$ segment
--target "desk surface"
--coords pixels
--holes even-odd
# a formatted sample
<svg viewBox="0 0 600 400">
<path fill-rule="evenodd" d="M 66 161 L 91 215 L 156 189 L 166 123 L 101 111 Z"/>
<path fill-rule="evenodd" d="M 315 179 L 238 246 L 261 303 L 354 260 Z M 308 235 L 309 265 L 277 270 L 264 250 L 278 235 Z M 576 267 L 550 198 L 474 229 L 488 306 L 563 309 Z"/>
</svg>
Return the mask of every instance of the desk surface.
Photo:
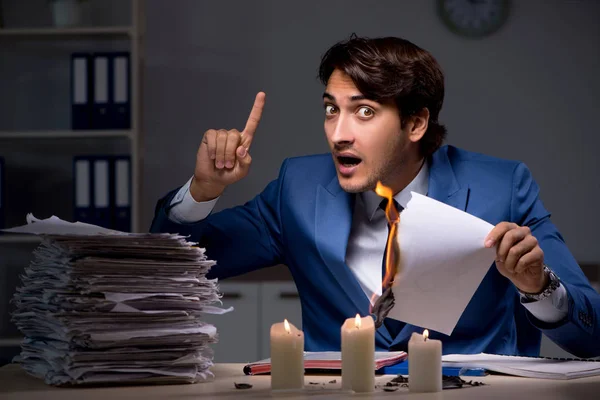
<svg viewBox="0 0 600 400">
<path fill-rule="evenodd" d="M 86 388 L 59 388 L 48 386 L 41 381 L 28 375 L 18 365 L 8 365 L 0 368 L 0 399 L 6 400 L 13 399 L 43 399 L 56 400 L 83 399 L 89 400 L 100 399 L 183 399 L 208 398 L 253 399 L 272 397 L 291 399 L 313 398 L 328 399 L 355 397 L 379 398 L 406 397 L 422 399 L 519 399 L 523 398 L 551 400 L 556 399 L 598 399 L 600 391 L 600 377 L 585 378 L 563 381 L 546 380 L 500 376 L 474 377 L 476 381 L 485 382 L 485 386 L 446 390 L 441 393 L 421 394 L 409 393 L 407 388 L 401 388 L 395 392 L 384 392 L 380 387 L 390 380 L 392 376 L 376 376 L 377 391 L 370 395 L 350 394 L 341 390 L 341 380 L 339 376 L 310 375 L 305 376 L 305 389 L 298 393 L 274 394 L 270 392 L 270 376 L 245 376 L 242 371 L 243 364 L 217 364 L 212 369 L 215 375 L 214 381 L 204 383 L 180 385 L 109 387 Z M 253 384 L 253 389 L 236 389 L 233 382 Z M 334 379 L 337 383 L 328 383 Z"/>
</svg>

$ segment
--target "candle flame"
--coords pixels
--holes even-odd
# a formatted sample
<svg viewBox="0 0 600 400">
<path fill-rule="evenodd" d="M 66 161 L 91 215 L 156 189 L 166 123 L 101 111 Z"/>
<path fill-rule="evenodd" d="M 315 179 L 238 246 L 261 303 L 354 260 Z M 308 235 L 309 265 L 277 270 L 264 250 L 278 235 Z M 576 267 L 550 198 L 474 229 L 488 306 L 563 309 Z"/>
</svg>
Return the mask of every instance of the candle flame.
<svg viewBox="0 0 600 400">
<path fill-rule="evenodd" d="M 284 319 L 284 327 L 287 333 L 290 334 L 291 332 L 290 326 L 287 320 L 288 319 Z"/>
<path fill-rule="evenodd" d="M 355 326 L 357 329 L 361 328 L 362 321 L 359 314 L 356 314 L 355 321 Z"/>
<path fill-rule="evenodd" d="M 397 247 L 396 239 L 398 231 L 397 230 L 400 215 L 394 204 L 392 189 L 384 185 L 378 181 L 375 190 L 378 195 L 387 199 L 387 203 L 385 212 L 388 223 L 390 226 L 389 232 L 386 244 L 386 254 L 384 254 L 386 270 L 382 283 L 382 290 L 384 290 L 391 286 L 393 280 L 397 272 L 397 265 L 399 250 Z M 376 300 L 376 294 L 374 293 L 371 304 Z"/>
<path fill-rule="evenodd" d="M 428 338 L 429 336 L 429 332 L 426 328 L 423 333 L 424 340 L 425 342 Z"/>
</svg>

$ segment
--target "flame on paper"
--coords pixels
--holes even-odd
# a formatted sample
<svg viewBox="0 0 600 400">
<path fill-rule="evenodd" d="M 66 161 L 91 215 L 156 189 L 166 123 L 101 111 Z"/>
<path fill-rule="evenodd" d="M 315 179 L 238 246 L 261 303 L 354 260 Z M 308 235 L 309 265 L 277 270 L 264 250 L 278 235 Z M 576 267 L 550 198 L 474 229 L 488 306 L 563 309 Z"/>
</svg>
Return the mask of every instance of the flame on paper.
<svg viewBox="0 0 600 400">
<path fill-rule="evenodd" d="M 385 274 L 382 283 L 382 290 L 384 291 L 392 285 L 394 277 L 396 276 L 398 259 L 394 253 L 394 246 L 396 245 L 398 230 L 398 225 L 400 214 L 396 208 L 393 199 L 392 189 L 378 182 L 376 186 L 375 191 L 378 195 L 387 199 L 387 205 L 385 211 L 386 218 L 390 227 L 386 245 L 386 254 L 384 254 L 385 262 Z M 372 303 L 373 303 L 377 294 L 373 295 Z M 400 249 L 396 249 L 397 253 Z"/>
</svg>

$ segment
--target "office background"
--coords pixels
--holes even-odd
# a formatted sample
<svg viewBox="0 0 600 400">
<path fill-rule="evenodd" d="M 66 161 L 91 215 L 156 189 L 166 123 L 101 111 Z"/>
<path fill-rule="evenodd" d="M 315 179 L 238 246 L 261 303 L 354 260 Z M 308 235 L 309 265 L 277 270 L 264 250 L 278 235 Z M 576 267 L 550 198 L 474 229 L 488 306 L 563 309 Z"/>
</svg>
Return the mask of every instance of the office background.
<svg viewBox="0 0 600 400">
<path fill-rule="evenodd" d="M 449 128 L 448 143 L 473 151 L 526 162 L 540 185 L 542 198 L 577 259 L 582 262 L 600 262 L 600 248 L 594 239 L 600 219 L 597 206 L 600 193 L 597 120 L 600 103 L 600 28 L 600 2 L 553 0 L 513 1 L 510 18 L 500 31 L 484 39 L 471 40 L 450 33 L 436 13 L 436 0 L 325 1 L 221 1 L 217 2 L 188 0 L 175 2 L 148 1 L 144 95 L 144 162 L 143 219 L 148 227 L 156 200 L 168 191 L 186 182 L 194 171 L 195 153 L 204 131 L 210 128 L 242 129 L 257 91 L 264 90 L 267 95 L 266 108 L 252 148 L 253 164 L 248 178 L 229 188 L 218 204 L 219 209 L 247 201 L 276 176 L 283 158 L 328 151 L 323 131 L 322 91 L 316 76 L 321 54 L 332 44 L 354 33 L 366 36 L 399 35 L 430 51 L 441 64 L 446 76 L 446 97 L 440 119 Z"/>
<path fill-rule="evenodd" d="M 321 54 L 330 46 L 354 33 L 363 36 L 401 36 L 430 51 L 439 61 L 446 75 L 446 95 L 441 120 L 449 130 L 447 143 L 486 154 L 525 161 L 541 188 L 541 197 L 576 258 L 586 265 L 600 265 L 600 248 L 594 239 L 600 219 L 597 209 L 600 191 L 596 114 L 600 104 L 600 24 L 600 2 L 556 0 L 512 1 L 509 20 L 498 32 L 481 39 L 464 38 L 451 32 L 437 14 L 435 0 L 247 1 L 146 0 L 145 5 L 145 34 L 143 43 L 140 220 L 142 230 L 149 227 L 157 199 L 182 184 L 192 175 L 197 147 L 204 131 L 210 128 L 242 129 L 257 91 L 267 92 L 266 108 L 252 148 L 253 164 L 249 177 L 229 188 L 217 204 L 218 210 L 248 201 L 276 176 L 283 158 L 328 151 L 323 131 L 322 88 L 316 77 Z M 0 130 L 68 129 L 68 73 L 56 54 L 90 47 L 90 41 L 31 42 L 16 44 L 0 42 Z M 7 160 L 11 180 L 20 182 L 10 194 L 7 226 L 23 223 L 26 212 L 34 211 L 39 218 L 55 214 L 66 219 L 72 218 L 72 154 L 121 153 L 128 149 L 124 139 L 91 140 L 83 138 L 66 140 L 0 141 L 0 151 Z M 8 321 L 8 301 L 18 281 L 18 273 L 32 248 L 32 244 L 0 245 L 1 302 L 0 336 L 15 333 Z M 11 22 L 16 26 L 45 26 L 50 22 L 45 0 L 1 0 L 5 23 Z M 97 25 L 127 24 L 131 11 L 127 2 L 90 0 L 86 23 Z M 93 42 L 96 50 L 120 50 L 126 45 L 120 41 Z M 588 268 L 588 275 L 598 276 L 597 268 Z"/>
</svg>

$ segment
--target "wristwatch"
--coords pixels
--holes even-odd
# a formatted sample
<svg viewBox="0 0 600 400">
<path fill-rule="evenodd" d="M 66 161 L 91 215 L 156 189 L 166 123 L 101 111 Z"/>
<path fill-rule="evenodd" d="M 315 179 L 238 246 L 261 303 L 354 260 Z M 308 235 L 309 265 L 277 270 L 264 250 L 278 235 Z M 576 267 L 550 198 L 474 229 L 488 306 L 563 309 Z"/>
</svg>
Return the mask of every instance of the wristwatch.
<svg viewBox="0 0 600 400">
<path fill-rule="evenodd" d="M 544 264 L 543 271 L 549 278 L 547 286 L 540 292 L 535 294 L 523 292 L 519 290 L 520 294 L 524 296 L 527 300 L 532 301 L 539 301 L 547 298 L 551 296 L 554 291 L 560 287 L 560 281 L 558 277 L 548 266 Z"/>
</svg>

